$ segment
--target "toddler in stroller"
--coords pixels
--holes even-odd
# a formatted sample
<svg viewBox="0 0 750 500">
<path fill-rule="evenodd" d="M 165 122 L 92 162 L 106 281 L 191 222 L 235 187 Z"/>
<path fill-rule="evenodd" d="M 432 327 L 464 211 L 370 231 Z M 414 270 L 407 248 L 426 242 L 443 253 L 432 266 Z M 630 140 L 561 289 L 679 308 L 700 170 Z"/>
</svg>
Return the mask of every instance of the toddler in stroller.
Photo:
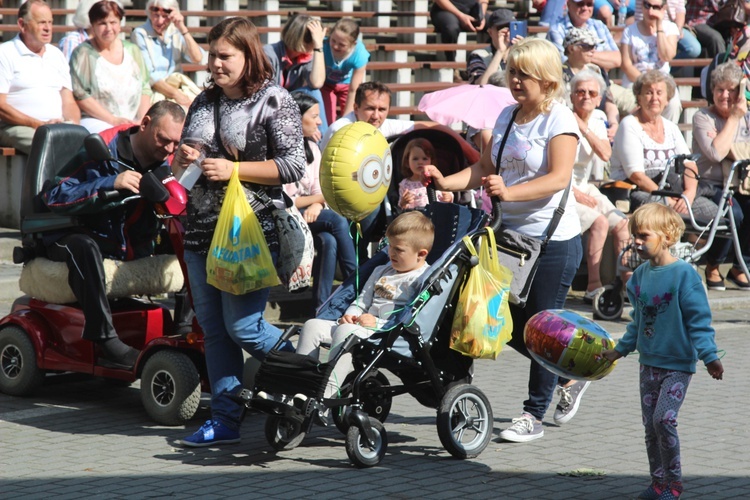
<svg viewBox="0 0 750 500">
<path fill-rule="evenodd" d="M 335 356 L 350 335 L 367 338 L 387 323 L 390 316 L 399 311 L 414 294 L 418 278 L 429 268 L 426 258 L 433 245 L 434 227 L 430 219 L 420 212 L 407 212 L 398 216 L 387 228 L 389 263 L 377 267 L 370 276 L 358 297 L 336 321 L 314 318 L 305 322 L 295 352 L 320 359 L 320 344 L 331 344 L 331 355 Z M 339 357 L 328 382 L 324 397 L 329 398 L 341 393 L 341 384 L 353 370 L 351 354 L 345 353 Z"/>
<path fill-rule="evenodd" d="M 425 406 L 437 409 L 437 427 L 440 441 L 451 454 L 459 458 L 476 457 L 491 440 L 493 425 L 491 406 L 485 395 L 470 383 L 472 378 L 472 360 L 450 349 L 448 345 L 452 320 L 461 286 L 471 266 L 477 263 L 460 240 L 465 233 L 478 238 L 487 219 L 483 211 L 446 203 L 432 203 L 423 210 L 433 220 L 438 220 L 432 252 L 426 258 L 432 264 L 411 284 L 410 291 L 398 303 L 404 306 L 395 311 L 367 338 L 350 334 L 325 363 L 309 355 L 271 351 L 260 367 L 253 390 L 246 390 L 240 395 L 247 406 L 268 414 L 265 430 L 267 441 L 277 450 L 290 449 L 300 444 L 320 413 L 330 409 L 334 423 L 346 436 L 346 451 L 351 461 L 359 467 L 369 467 L 379 464 L 387 449 L 387 435 L 382 423 L 388 415 L 393 396 L 409 393 Z M 350 276 L 318 311 L 318 320 L 336 321 L 358 297 L 357 276 Z M 386 251 L 381 251 L 359 268 L 359 280 L 367 279 L 374 269 L 390 260 Z M 334 377 L 335 391 L 327 385 L 332 373 L 345 355 L 351 355 L 351 364 L 337 376 L 345 378 L 341 383 Z M 396 375 L 403 384 L 391 384 L 383 372 L 384 368 Z M 283 337 L 291 337 L 291 329 Z"/>
</svg>

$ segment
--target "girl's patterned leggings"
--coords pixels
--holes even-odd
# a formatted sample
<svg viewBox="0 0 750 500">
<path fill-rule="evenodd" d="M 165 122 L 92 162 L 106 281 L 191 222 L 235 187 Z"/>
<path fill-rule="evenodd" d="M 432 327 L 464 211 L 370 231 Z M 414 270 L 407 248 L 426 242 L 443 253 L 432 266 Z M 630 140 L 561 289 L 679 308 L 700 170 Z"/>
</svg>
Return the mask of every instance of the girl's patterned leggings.
<svg viewBox="0 0 750 500">
<path fill-rule="evenodd" d="M 673 484 L 681 490 L 681 470 L 680 445 L 677 430 L 677 416 L 685 397 L 692 373 L 669 370 L 641 365 L 640 370 L 640 387 L 642 414 L 645 431 L 645 439 L 651 477 L 654 482 L 662 484 Z"/>
</svg>

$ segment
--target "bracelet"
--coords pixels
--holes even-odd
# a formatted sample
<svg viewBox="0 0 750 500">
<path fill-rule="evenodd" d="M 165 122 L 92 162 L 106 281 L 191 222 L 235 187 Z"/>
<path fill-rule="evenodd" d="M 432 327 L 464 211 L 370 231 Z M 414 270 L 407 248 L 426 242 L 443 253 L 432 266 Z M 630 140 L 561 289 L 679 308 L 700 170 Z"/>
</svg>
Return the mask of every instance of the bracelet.
<svg viewBox="0 0 750 500">
<path fill-rule="evenodd" d="M 582 132 L 582 134 L 584 137 L 588 134 L 589 130 L 589 128 L 586 129 L 586 130 Z"/>
<path fill-rule="evenodd" d="M 181 33 L 181 34 L 183 37 L 188 35 L 189 34 L 189 30 L 185 30 L 187 31 Z"/>
<path fill-rule="evenodd" d="M 314 48 L 313 51 L 316 52 L 323 52 L 323 49 L 321 48 Z"/>
<path fill-rule="evenodd" d="M 662 30 L 658 30 L 656 31 L 657 35 L 659 33 L 664 33 L 664 31 Z"/>
</svg>

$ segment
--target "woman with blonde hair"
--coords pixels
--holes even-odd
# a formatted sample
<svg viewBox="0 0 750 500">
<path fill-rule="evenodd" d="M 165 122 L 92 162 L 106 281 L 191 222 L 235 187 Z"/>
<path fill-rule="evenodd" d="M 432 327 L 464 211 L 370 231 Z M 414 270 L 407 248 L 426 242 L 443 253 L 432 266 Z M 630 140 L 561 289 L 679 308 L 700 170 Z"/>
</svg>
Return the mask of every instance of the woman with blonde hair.
<svg viewBox="0 0 750 500">
<path fill-rule="evenodd" d="M 512 305 L 513 333 L 509 345 L 528 357 L 523 337 L 524 326 L 531 316 L 542 310 L 564 308 L 567 294 L 582 257 L 581 230 L 574 197 L 569 195 L 580 132 L 572 112 L 561 100 L 563 93 L 563 77 L 557 48 L 546 40 L 527 38 L 513 45 L 508 55 L 506 71 L 508 86 L 519 105 L 506 107 L 496 121 L 491 147 L 485 150 L 479 162 L 455 174 L 444 177 L 435 166 L 425 166 L 425 179 L 432 179 L 437 189 L 455 191 L 484 187 L 490 195 L 502 201 L 503 225 L 531 237 L 544 238 L 557 208 L 563 208 L 564 212 L 542 256 L 525 308 Z M 513 425 L 501 433 L 501 439 L 516 442 L 525 442 L 541 438 L 544 433 L 542 419 L 548 407 L 557 383 L 557 376 L 531 359 L 529 394 L 521 417 L 513 420 Z M 557 424 L 569 421 L 577 411 L 581 396 L 588 386 L 588 382 L 560 382 L 562 398 L 554 417 Z"/>
</svg>

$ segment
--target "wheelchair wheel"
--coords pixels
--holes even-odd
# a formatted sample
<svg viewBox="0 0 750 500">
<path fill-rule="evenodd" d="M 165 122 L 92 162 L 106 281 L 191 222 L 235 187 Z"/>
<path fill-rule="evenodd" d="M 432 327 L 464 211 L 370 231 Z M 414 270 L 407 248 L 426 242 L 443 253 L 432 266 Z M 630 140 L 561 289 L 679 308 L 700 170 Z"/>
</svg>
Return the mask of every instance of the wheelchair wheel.
<svg viewBox="0 0 750 500">
<path fill-rule="evenodd" d="M 9 326 L 0 330 L 0 392 L 13 396 L 27 396 L 40 386 L 44 379 L 44 372 L 37 367 L 34 345 L 25 331 L 15 326 Z"/>
<path fill-rule="evenodd" d="M 297 447 L 303 440 L 306 434 L 302 429 L 302 420 L 298 418 L 278 415 L 269 415 L 266 420 L 265 427 L 265 436 L 268 443 L 274 450 L 279 451 L 291 450 Z"/>
<path fill-rule="evenodd" d="M 597 293 L 593 300 L 593 315 L 595 319 L 607 320 L 610 321 L 619 319 L 622 314 L 624 306 L 624 297 L 622 291 L 610 285 L 606 285 L 603 290 Z"/>
<path fill-rule="evenodd" d="M 141 397 L 142 403 L 148 415 L 156 422 L 162 425 L 182 425 L 194 416 L 199 406 L 201 391 L 199 374 L 193 362 L 186 354 L 171 350 L 163 350 L 156 353 L 146 361 L 141 378 Z"/>
<path fill-rule="evenodd" d="M 382 423 L 373 417 L 369 417 L 370 425 L 372 429 L 372 437 L 375 446 L 371 447 L 363 436 L 360 429 L 356 426 L 349 427 L 346 438 L 346 451 L 349 458 L 354 465 L 359 468 L 366 468 L 378 465 L 382 460 L 385 455 L 387 448 L 387 434 Z"/>
<path fill-rule="evenodd" d="M 446 450 L 453 456 L 460 459 L 473 458 L 477 456 L 484 450 L 491 440 L 493 427 L 493 418 L 490 404 L 484 393 L 476 387 L 468 384 L 462 384 L 451 387 L 443 398 L 439 407 L 436 424 L 439 438 Z"/>
<path fill-rule="evenodd" d="M 392 399 L 390 395 L 383 393 L 374 393 L 369 389 L 390 386 L 388 378 L 381 372 L 377 372 L 376 375 L 367 379 L 363 383 L 363 410 L 370 416 L 375 418 L 382 423 L 386 421 L 387 416 L 389 415 L 392 403 Z M 349 406 L 344 406 L 330 409 L 334 423 L 339 431 L 346 436 L 349 428 L 348 415 L 350 410 Z"/>
</svg>

